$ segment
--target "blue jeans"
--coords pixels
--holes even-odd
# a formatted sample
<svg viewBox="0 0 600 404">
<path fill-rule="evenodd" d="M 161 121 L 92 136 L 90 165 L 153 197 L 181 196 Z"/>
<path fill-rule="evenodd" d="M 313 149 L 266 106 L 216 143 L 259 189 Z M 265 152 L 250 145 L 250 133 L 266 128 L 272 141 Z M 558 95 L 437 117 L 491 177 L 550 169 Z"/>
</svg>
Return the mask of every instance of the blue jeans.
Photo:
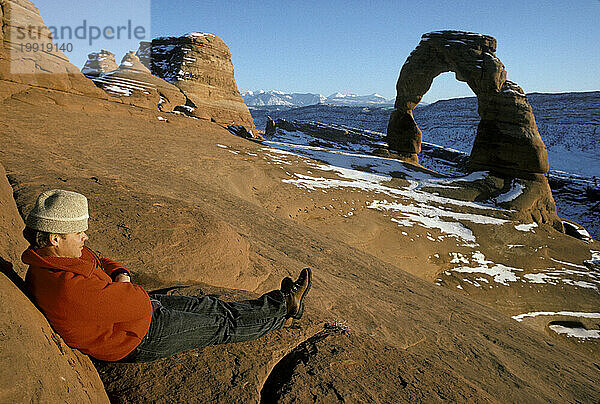
<svg viewBox="0 0 600 404">
<path fill-rule="evenodd" d="M 245 341 L 259 338 L 268 332 L 282 327 L 286 319 L 286 305 L 284 295 L 278 290 L 274 290 L 256 299 L 236 302 L 224 302 L 213 296 L 204 296 L 194 297 L 174 295 L 150 294 L 153 312 L 149 330 L 138 347 L 121 361 L 126 362 L 151 362 L 180 352 L 212 345 Z"/>
</svg>

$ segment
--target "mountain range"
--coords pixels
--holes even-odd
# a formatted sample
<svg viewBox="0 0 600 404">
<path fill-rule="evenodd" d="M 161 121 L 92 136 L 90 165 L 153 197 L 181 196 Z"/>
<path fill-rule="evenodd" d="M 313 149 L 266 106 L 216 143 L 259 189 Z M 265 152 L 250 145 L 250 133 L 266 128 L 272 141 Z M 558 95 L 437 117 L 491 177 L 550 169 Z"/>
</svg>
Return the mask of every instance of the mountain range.
<svg viewBox="0 0 600 404">
<path fill-rule="evenodd" d="M 368 95 L 344 94 L 337 92 L 327 96 L 311 93 L 287 93 L 275 90 L 268 91 L 262 90 L 250 91 L 242 93 L 242 97 L 247 106 L 269 106 L 292 107 L 297 107 L 320 104 L 328 104 L 346 106 L 374 106 L 393 105 L 395 99 L 387 99 L 380 95 L 375 93 Z"/>
</svg>

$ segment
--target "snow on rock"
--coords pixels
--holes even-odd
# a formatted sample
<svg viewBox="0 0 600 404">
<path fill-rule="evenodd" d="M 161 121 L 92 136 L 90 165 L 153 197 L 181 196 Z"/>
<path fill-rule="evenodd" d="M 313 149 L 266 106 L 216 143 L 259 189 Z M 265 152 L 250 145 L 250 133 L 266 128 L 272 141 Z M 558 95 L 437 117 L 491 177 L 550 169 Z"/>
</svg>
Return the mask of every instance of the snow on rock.
<svg viewBox="0 0 600 404">
<path fill-rule="evenodd" d="M 541 316 L 565 316 L 585 318 L 600 319 L 600 313 L 579 312 L 567 311 L 552 312 L 548 311 L 540 311 L 538 312 L 530 312 L 512 316 L 513 319 L 520 322 L 525 318 Z"/>
<path fill-rule="evenodd" d="M 118 95 L 127 96 L 131 96 L 131 95 L 133 91 L 132 89 L 123 88 L 119 86 L 115 85 L 111 85 L 104 87 L 104 90 L 110 93 L 114 93 Z"/>
<path fill-rule="evenodd" d="M 600 271 L 600 251 L 590 250 L 591 255 L 591 259 L 589 260 L 584 261 L 585 266 L 590 269 L 598 271 Z"/>
<path fill-rule="evenodd" d="M 600 330 L 588 330 L 584 328 L 580 327 L 567 327 L 560 325 L 554 324 L 549 326 L 551 330 L 559 334 L 563 334 L 568 337 L 572 337 L 581 339 L 596 338 L 600 338 Z"/>
<path fill-rule="evenodd" d="M 115 55 L 111 52 L 103 49 L 101 51 L 88 54 L 88 59 L 83 67 L 82 66 L 81 72 L 89 78 L 96 77 L 108 72 L 116 70 L 119 66 L 116 64 Z"/>
<path fill-rule="evenodd" d="M 449 269 L 447 275 L 452 272 L 463 273 L 483 273 L 492 276 L 496 282 L 506 285 L 510 282 L 523 282 L 531 284 L 562 285 L 568 285 L 578 288 L 591 289 L 596 291 L 600 291 L 600 273 L 591 272 L 586 270 L 575 270 L 563 267 L 559 268 L 548 268 L 536 269 L 529 273 L 524 273 L 523 269 L 510 267 L 503 264 L 497 264 L 491 261 L 487 260 L 481 252 L 477 251 L 472 255 L 472 260 L 467 259 L 465 256 L 459 253 L 450 253 L 452 258 L 450 263 L 455 264 L 468 264 Z M 587 269 L 579 265 L 555 260 L 551 260 L 578 268 Z M 468 278 L 461 281 L 471 282 Z M 470 266 L 471 260 L 475 265 Z"/>
<path fill-rule="evenodd" d="M 594 238 L 600 238 L 600 211 L 589 208 L 599 203 L 592 198 L 600 189 L 600 142 L 597 135 L 600 118 L 600 91 L 590 92 L 551 94 L 529 93 L 527 97 L 534 112 L 538 128 L 547 150 L 550 163 L 548 178 L 560 216 L 582 224 Z M 457 149 L 456 158 L 468 155 L 475 139 L 480 119 L 477 112 L 478 105 L 476 96 L 439 101 L 425 106 L 421 102 L 413 112 L 415 120 L 423 133 L 423 138 L 436 145 L 435 151 L 444 147 Z M 385 134 L 392 107 L 354 107 L 319 104 L 301 108 L 276 110 L 251 109 L 257 127 L 264 127 L 267 114 L 274 119 L 281 118 L 288 120 L 308 120 L 331 124 L 339 124 Z M 457 175 L 456 164 L 453 158 L 437 154 L 432 158 L 427 142 L 423 142 L 419 159 L 424 166 L 449 175 Z M 560 118 L 556 117 L 560 110 Z"/>
<path fill-rule="evenodd" d="M 195 108 L 185 105 L 179 105 L 175 107 L 175 111 L 176 110 L 188 113 L 188 114 L 192 114 L 195 110 Z"/>
<path fill-rule="evenodd" d="M 451 271 L 461 273 L 479 273 L 490 276 L 497 283 L 507 286 L 509 286 L 509 282 L 515 282 L 519 280 L 519 277 L 514 273 L 517 271 L 523 271 L 522 269 L 510 267 L 502 264 L 497 264 L 486 259 L 484 254 L 479 251 L 475 251 L 472 255 L 472 262 L 478 266 L 463 266 L 452 268 Z"/>
<path fill-rule="evenodd" d="M 493 218 L 488 216 L 455 212 L 424 204 L 415 205 L 389 202 L 385 200 L 375 200 L 367 205 L 367 208 L 401 213 L 401 217 L 391 219 L 395 222 L 403 226 L 409 227 L 418 224 L 426 228 L 438 228 L 441 232 L 469 242 L 475 242 L 476 239 L 472 231 L 459 221 L 460 220 L 476 223 L 497 225 L 505 223 L 507 220 Z"/>
<path fill-rule="evenodd" d="M 247 130 L 255 130 L 253 120 L 238 90 L 234 75 L 234 69 L 231 59 L 231 53 L 227 45 L 215 34 L 199 33 L 190 33 L 180 37 L 164 37 L 156 38 L 151 41 L 141 41 L 137 52 L 140 62 L 148 67 L 152 74 L 172 84 L 187 98 L 185 105 L 200 107 L 193 112 L 193 116 L 201 119 L 212 120 L 218 124 L 227 126 L 233 124 L 243 125 Z M 179 102 L 175 105 L 184 103 Z"/>
<path fill-rule="evenodd" d="M 525 189 L 523 185 L 516 181 L 512 184 L 512 185 L 509 191 L 503 194 L 502 194 L 495 198 L 496 203 L 503 203 L 512 201 L 522 194 Z"/>
<path fill-rule="evenodd" d="M 461 253 L 451 252 L 449 253 L 452 258 L 450 262 L 451 263 L 462 263 L 467 264 L 471 262 L 464 256 Z"/>
<path fill-rule="evenodd" d="M 312 190 L 334 188 L 354 188 L 367 192 L 384 195 L 392 200 L 376 198 L 367 203 L 367 208 L 395 213 L 390 220 L 402 226 L 409 227 L 417 224 L 422 227 L 438 229 L 444 235 L 434 238 L 431 234 L 428 238 L 439 242 L 445 236 L 455 237 L 467 246 L 476 246 L 476 238 L 472 231 L 463 222 L 492 225 L 501 225 L 509 221 L 490 216 L 486 213 L 498 210 L 483 204 L 452 199 L 419 190 L 420 186 L 426 185 L 429 181 L 441 184 L 441 180 L 421 171 L 415 171 L 401 161 L 381 157 L 329 150 L 314 146 L 294 145 L 277 142 L 264 142 L 274 148 L 262 148 L 270 153 L 291 154 L 299 154 L 329 164 L 310 163 L 314 168 L 335 173 L 337 177 L 313 176 L 295 173 L 289 178 L 282 181 L 304 189 Z M 392 172 L 405 174 L 408 185 L 404 187 L 398 186 L 391 186 L 387 184 L 393 177 Z M 474 173 L 463 178 L 447 179 L 448 182 L 464 180 L 475 180 L 481 178 L 486 173 Z M 472 213 L 457 212 L 452 206 L 469 207 L 477 211 Z M 362 171 L 355 167 L 369 167 L 369 172 Z"/>
<path fill-rule="evenodd" d="M 600 274 L 596 274 L 585 271 L 579 271 L 566 269 L 548 268 L 547 269 L 543 269 L 536 273 L 529 273 L 522 276 L 524 280 L 530 283 L 556 285 L 563 284 L 581 288 L 599 290 L 600 286 Z"/>
<path fill-rule="evenodd" d="M 561 264 L 570 266 L 580 268 L 585 270 L 586 268 L 585 266 L 577 264 L 564 261 L 559 260 L 552 258 L 549 259 L 553 261 L 554 262 L 559 263 Z"/>
<path fill-rule="evenodd" d="M 184 36 L 197 37 L 214 37 L 215 35 L 210 33 L 198 32 L 190 32 L 192 33 L 188 33 Z"/>
<path fill-rule="evenodd" d="M 281 181 L 309 191 L 322 191 L 338 188 L 355 189 L 363 193 L 366 208 L 380 211 L 393 222 L 402 227 L 417 227 L 436 230 L 440 233 L 427 232 L 426 240 L 438 242 L 448 237 L 456 238 L 458 245 L 475 248 L 481 248 L 470 224 L 496 226 L 512 223 L 502 218 L 506 210 L 490 205 L 448 198 L 426 191 L 432 187 L 447 188 L 463 186 L 465 182 L 472 182 L 486 179 L 489 174 L 486 170 L 452 178 L 440 178 L 429 173 L 415 170 L 412 166 L 394 159 L 339 150 L 337 143 L 331 143 L 330 149 L 314 145 L 316 137 L 300 131 L 285 131 L 278 128 L 275 139 L 287 141 L 266 141 L 263 158 L 274 164 L 289 166 L 292 159 L 305 158 L 303 162 L 320 173 L 309 171 L 305 174 L 291 172 L 286 168 L 287 177 Z M 450 263 L 456 266 L 445 271 L 447 276 L 462 274 L 459 281 L 478 287 L 492 287 L 492 283 L 508 286 L 512 283 L 540 285 L 568 286 L 599 291 L 600 287 L 600 273 L 585 271 L 582 265 L 554 260 L 558 265 L 551 268 L 525 269 L 491 261 L 479 249 L 471 253 L 450 253 Z M 515 180 L 511 185 L 510 190 L 499 197 L 499 201 L 508 201 L 518 197 L 526 188 Z M 525 232 L 535 232 L 537 222 L 514 225 L 515 230 Z M 525 244 L 509 244 L 506 249 L 525 248 Z M 352 145 L 349 150 L 364 151 L 357 145 Z M 394 182 L 390 181 L 399 178 L 403 180 Z M 409 237 L 407 232 L 401 232 L 404 236 Z"/>
<path fill-rule="evenodd" d="M 534 228 L 538 227 L 538 224 L 534 222 L 535 223 L 526 224 L 514 225 L 515 229 L 524 232 L 533 231 Z"/>
</svg>

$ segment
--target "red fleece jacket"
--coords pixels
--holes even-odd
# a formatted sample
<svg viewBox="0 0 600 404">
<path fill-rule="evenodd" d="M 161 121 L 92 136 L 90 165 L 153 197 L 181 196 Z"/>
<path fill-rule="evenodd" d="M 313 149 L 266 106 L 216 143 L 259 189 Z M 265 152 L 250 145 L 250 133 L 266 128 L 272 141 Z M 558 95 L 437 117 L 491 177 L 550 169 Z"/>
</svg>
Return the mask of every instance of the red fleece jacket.
<svg viewBox="0 0 600 404">
<path fill-rule="evenodd" d="M 35 302 L 42 311 L 54 329 L 58 332 L 68 345 L 101 360 L 115 361 L 123 358 L 137 347 L 149 329 L 152 313 L 152 306 L 147 292 L 140 286 L 125 282 L 113 282 L 109 276 L 112 271 L 124 267 L 118 263 L 106 258 L 99 257 L 88 248 L 84 247 L 81 258 L 50 257 L 38 255 L 34 249 L 27 249 L 22 256 L 22 261 L 30 266 L 26 276 L 26 285 Z"/>
</svg>

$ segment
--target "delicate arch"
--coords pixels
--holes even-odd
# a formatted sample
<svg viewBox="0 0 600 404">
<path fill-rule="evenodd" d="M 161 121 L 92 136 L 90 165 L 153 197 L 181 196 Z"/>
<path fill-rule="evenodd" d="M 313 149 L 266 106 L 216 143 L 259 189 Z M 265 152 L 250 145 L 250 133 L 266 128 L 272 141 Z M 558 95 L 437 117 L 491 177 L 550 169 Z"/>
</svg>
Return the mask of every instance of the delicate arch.
<svg viewBox="0 0 600 404">
<path fill-rule="evenodd" d="M 514 83 L 507 80 L 505 67 L 495 55 L 496 39 L 490 36 L 459 31 L 437 31 L 423 35 L 419 44 L 409 56 L 403 66 L 396 86 L 397 92 L 395 107 L 388 124 L 387 137 L 389 148 L 397 152 L 404 160 L 418 162 L 418 154 L 421 150 L 422 135 L 413 118 L 412 111 L 430 88 L 435 77 L 442 73 L 450 71 L 455 73 L 457 80 L 466 82 L 478 98 L 480 121 L 470 157 L 470 165 L 473 170 L 484 169 L 503 174 L 519 177 L 534 177 L 545 174 L 548 170 L 547 152 L 538 131 L 532 110 L 522 89 Z"/>
</svg>

